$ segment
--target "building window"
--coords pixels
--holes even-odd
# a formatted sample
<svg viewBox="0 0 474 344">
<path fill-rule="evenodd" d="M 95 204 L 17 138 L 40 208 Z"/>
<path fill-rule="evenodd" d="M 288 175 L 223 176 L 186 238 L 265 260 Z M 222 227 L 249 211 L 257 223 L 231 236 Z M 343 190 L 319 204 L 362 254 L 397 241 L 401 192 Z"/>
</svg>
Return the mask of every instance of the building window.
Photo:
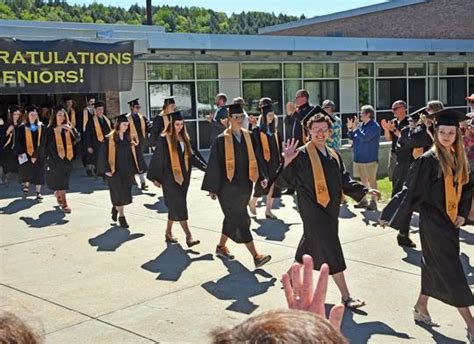
<svg viewBox="0 0 474 344">
<path fill-rule="evenodd" d="M 274 111 L 276 115 L 282 115 L 282 102 L 281 81 L 243 81 L 243 97 L 246 102 L 246 109 L 248 113 L 259 114 L 258 103 L 261 97 L 270 97 L 274 103 Z"/>
<path fill-rule="evenodd" d="M 310 104 L 322 104 L 323 100 L 329 99 L 334 101 L 336 105 L 336 112 L 339 107 L 339 82 L 334 80 L 320 80 L 316 81 L 304 81 L 304 88 L 307 89 L 310 94 Z"/>
<path fill-rule="evenodd" d="M 281 63 L 246 63 L 241 65 L 242 67 L 242 79 L 281 79 L 282 74 L 281 71 Z"/>
<path fill-rule="evenodd" d="M 383 63 L 381 64 L 376 64 L 376 73 L 377 77 L 393 77 L 406 76 L 406 71 L 405 64 L 403 63 Z"/>
<path fill-rule="evenodd" d="M 372 78 L 369 78 L 365 79 L 358 79 L 359 107 L 360 107 L 364 105 L 371 105 L 375 104 L 374 99 L 374 79 Z"/>
<path fill-rule="evenodd" d="M 155 63 L 151 64 L 148 64 L 147 71 L 149 80 L 194 80 L 194 64 L 190 63 L 180 64 L 176 63 L 170 64 L 162 64 Z"/>
<path fill-rule="evenodd" d="M 406 86 L 406 79 L 400 79 L 377 79 L 376 83 L 377 87 L 377 109 L 390 109 L 393 102 L 397 100 L 406 100 L 407 93 Z"/>
<path fill-rule="evenodd" d="M 214 63 L 215 64 L 208 64 L 198 63 L 200 64 L 196 64 L 196 79 L 207 80 L 218 79 L 218 65 Z"/>
<path fill-rule="evenodd" d="M 301 64 L 297 63 L 286 63 L 288 64 L 284 64 L 284 78 L 289 78 L 287 79 L 294 78 L 301 78 Z"/>
<path fill-rule="evenodd" d="M 335 63 L 305 63 L 303 66 L 303 74 L 305 79 L 318 78 L 339 78 L 339 65 Z"/>
<path fill-rule="evenodd" d="M 445 105 L 450 106 L 465 106 L 466 104 L 465 97 L 467 93 L 467 81 L 465 77 L 440 77 L 439 82 L 439 89 L 440 99 Z"/>
</svg>

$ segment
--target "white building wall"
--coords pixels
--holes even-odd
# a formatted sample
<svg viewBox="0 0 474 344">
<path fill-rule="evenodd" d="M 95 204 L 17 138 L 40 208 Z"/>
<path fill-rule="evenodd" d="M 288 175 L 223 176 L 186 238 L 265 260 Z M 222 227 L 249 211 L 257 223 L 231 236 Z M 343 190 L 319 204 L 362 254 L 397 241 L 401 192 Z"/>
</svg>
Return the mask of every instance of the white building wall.
<svg viewBox="0 0 474 344">
<path fill-rule="evenodd" d="M 345 113 L 358 112 L 357 97 L 358 90 L 357 86 L 356 62 L 343 62 L 339 64 L 340 86 L 340 112 Z"/>
<path fill-rule="evenodd" d="M 240 64 L 237 62 L 220 62 L 218 66 L 219 78 L 219 92 L 226 94 L 229 102 L 235 97 L 241 96 L 240 75 Z"/>
<path fill-rule="evenodd" d="M 124 113 L 131 111 L 127 102 L 135 98 L 139 98 L 140 103 L 141 107 L 141 114 L 148 114 L 148 93 L 146 89 L 146 68 L 145 70 L 146 65 L 145 62 L 134 62 L 134 72 L 133 76 L 132 87 L 130 91 L 120 92 L 119 96 L 120 104 L 120 112 Z"/>
</svg>

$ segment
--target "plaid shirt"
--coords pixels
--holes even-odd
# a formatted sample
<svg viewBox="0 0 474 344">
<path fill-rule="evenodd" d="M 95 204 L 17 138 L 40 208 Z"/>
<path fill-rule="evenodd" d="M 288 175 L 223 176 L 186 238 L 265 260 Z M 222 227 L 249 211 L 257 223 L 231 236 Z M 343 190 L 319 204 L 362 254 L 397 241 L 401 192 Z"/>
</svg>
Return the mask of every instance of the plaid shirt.
<svg viewBox="0 0 474 344">
<path fill-rule="evenodd" d="M 331 148 L 337 151 L 340 151 L 342 142 L 342 121 L 338 116 L 334 115 L 333 114 L 333 119 L 334 117 L 335 121 L 332 125 L 332 133 L 328 140 L 326 141 L 326 145 Z"/>
</svg>

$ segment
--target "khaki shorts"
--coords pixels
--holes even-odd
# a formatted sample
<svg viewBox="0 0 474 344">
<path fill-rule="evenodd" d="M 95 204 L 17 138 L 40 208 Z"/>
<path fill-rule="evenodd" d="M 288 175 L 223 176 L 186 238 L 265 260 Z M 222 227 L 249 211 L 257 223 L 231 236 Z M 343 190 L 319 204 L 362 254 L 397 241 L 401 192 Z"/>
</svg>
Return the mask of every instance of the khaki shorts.
<svg viewBox="0 0 474 344">
<path fill-rule="evenodd" d="M 359 163 L 353 162 L 354 177 L 362 179 L 368 178 L 369 179 L 376 179 L 378 167 L 378 162 L 363 163 Z"/>
</svg>

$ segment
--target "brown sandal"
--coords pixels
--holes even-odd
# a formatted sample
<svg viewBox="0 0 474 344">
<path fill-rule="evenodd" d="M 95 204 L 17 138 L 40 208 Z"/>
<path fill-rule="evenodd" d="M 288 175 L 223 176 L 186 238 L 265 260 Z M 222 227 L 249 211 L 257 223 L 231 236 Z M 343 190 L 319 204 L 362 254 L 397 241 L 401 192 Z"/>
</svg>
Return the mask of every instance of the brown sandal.
<svg viewBox="0 0 474 344">
<path fill-rule="evenodd" d="M 186 243 L 188 247 L 189 248 L 190 248 L 196 245 L 200 244 L 200 240 L 193 240 L 191 241 L 186 241 Z"/>
<path fill-rule="evenodd" d="M 178 243 L 178 239 L 167 234 L 165 234 L 165 242 L 169 243 L 173 243 L 174 244 Z"/>
<path fill-rule="evenodd" d="M 361 299 L 355 298 L 357 299 L 351 298 L 353 297 L 349 297 L 345 300 L 341 300 L 345 307 L 351 309 L 357 309 L 362 307 L 366 305 L 365 301 Z"/>
</svg>

